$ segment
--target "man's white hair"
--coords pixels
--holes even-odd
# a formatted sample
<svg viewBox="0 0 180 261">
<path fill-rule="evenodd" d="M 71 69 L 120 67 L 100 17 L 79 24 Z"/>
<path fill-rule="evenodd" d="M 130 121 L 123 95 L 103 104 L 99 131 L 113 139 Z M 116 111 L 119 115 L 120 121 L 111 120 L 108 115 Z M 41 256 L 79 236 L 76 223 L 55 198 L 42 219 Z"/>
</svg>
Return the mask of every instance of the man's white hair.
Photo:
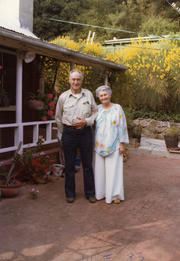
<svg viewBox="0 0 180 261">
<path fill-rule="evenodd" d="M 84 77 L 82 72 L 80 70 L 74 69 L 70 71 L 69 76 L 69 80 L 70 78 L 72 73 L 77 72 L 81 75 L 82 81 Z"/>
</svg>

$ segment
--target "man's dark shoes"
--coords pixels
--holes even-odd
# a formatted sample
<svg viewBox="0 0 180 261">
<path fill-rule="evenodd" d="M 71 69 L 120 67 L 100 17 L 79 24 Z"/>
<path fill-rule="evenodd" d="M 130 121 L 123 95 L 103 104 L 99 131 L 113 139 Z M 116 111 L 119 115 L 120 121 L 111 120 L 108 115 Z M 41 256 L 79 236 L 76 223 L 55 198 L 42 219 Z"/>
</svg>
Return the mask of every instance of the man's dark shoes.
<svg viewBox="0 0 180 261">
<path fill-rule="evenodd" d="M 96 198 L 94 197 L 89 197 L 88 199 L 90 203 L 96 203 Z"/>
<path fill-rule="evenodd" d="M 68 203 L 73 203 L 75 200 L 75 198 L 73 197 L 67 197 L 66 200 Z"/>
</svg>

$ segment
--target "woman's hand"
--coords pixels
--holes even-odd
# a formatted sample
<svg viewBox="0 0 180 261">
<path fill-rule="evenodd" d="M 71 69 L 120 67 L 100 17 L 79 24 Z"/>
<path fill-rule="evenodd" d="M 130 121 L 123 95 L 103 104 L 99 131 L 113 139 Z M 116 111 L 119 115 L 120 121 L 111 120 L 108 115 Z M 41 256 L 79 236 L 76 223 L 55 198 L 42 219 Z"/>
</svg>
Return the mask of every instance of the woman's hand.
<svg viewBox="0 0 180 261">
<path fill-rule="evenodd" d="M 124 150 L 125 152 L 125 147 L 124 143 L 120 143 L 119 149 L 119 153 L 120 155 L 123 154 Z"/>
</svg>

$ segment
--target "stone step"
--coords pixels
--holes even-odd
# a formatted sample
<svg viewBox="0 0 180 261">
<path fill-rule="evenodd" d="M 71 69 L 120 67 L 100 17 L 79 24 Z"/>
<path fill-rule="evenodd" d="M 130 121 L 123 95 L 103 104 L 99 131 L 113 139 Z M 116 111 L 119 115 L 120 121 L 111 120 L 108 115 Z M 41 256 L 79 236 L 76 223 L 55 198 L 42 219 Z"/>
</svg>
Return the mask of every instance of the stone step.
<svg viewBox="0 0 180 261">
<path fill-rule="evenodd" d="M 129 147 L 130 151 L 139 154 L 148 155 L 164 157 L 178 159 L 180 159 L 180 155 L 179 151 L 175 152 L 176 151 L 168 151 L 166 147 L 165 142 L 164 140 L 147 138 L 143 137 L 141 139 L 140 146 L 136 148 L 135 147 L 135 143 L 134 139 L 130 139 L 130 142 Z M 180 147 L 180 142 L 179 144 L 179 149 Z"/>
</svg>

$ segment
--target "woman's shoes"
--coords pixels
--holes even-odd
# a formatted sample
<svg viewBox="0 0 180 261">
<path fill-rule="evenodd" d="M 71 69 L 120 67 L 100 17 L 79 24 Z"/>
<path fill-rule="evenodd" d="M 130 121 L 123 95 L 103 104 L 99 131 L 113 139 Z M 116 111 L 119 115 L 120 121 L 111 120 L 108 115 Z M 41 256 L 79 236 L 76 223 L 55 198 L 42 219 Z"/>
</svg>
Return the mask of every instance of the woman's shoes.
<svg viewBox="0 0 180 261">
<path fill-rule="evenodd" d="M 114 200 L 113 199 L 113 203 L 118 204 L 120 203 L 120 199 L 118 198 Z"/>
</svg>

